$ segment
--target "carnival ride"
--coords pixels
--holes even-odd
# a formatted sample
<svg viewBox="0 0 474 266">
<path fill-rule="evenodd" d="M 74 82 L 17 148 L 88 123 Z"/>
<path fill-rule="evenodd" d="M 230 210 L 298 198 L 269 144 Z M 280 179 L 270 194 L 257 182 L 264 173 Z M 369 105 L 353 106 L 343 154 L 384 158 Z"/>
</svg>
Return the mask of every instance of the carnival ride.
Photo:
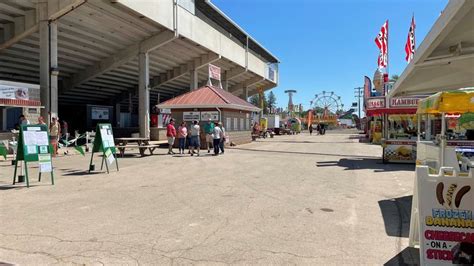
<svg viewBox="0 0 474 266">
<path fill-rule="evenodd" d="M 339 115 L 343 113 L 343 109 L 344 105 L 342 104 L 341 97 L 336 94 L 332 91 L 328 92 L 324 91 L 321 93 L 316 94 L 314 99 L 310 102 L 311 108 L 314 112 L 314 116 L 313 123 L 324 124 L 334 126 L 338 124 Z"/>
</svg>

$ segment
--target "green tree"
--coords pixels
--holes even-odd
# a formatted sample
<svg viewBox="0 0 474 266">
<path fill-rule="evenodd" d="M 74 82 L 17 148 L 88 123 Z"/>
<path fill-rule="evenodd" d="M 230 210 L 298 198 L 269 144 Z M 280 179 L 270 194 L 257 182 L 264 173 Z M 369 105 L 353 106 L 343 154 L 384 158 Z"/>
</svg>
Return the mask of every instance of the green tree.
<svg viewBox="0 0 474 266">
<path fill-rule="evenodd" d="M 259 107 L 259 96 L 258 94 L 254 94 L 256 95 L 252 95 L 249 99 L 249 102 L 253 105 Z"/>
<path fill-rule="evenodd" d="M 270 91 L 268 95 L 267 102 L 267 107 L 270 109 L 276 108 L 276 97 L 273 92 L 274 91 Z"/>
<path fill-rule="evenodd" d="M 390 82 L 395 82 L 399 79 L 399 75 L 395 75 L 397 74 L 393 75 L 392 75 L 390 79 Z"/>
</svg>

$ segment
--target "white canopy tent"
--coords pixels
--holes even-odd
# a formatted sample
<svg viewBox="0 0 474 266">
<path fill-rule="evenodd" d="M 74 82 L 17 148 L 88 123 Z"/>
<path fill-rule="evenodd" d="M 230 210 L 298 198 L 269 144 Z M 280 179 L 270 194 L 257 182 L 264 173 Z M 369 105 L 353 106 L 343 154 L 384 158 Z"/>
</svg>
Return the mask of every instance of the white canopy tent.
<svg viewBox="0 0 474 266">
<path fill-rule="evenodd" d="M 474 87 L 474 1 L 470 0 L 450 0 L 447 6 L 421 44 L 417 49 L 414 58 L 406 68 L 390 92 L 389 97 L 409 95 L 414 95 L 431 94 L 436 92 L 469 87 Z"/>
</svg>

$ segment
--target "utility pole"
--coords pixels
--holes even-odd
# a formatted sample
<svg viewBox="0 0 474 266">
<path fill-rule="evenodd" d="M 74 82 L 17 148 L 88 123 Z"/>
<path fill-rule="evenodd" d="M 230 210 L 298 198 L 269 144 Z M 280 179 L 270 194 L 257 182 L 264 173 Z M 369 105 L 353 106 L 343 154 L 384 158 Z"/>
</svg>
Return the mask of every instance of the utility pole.
<svg viewBox="0 0 474 266">
<path fill-rule="evenodd" d="M 358 116 L 360 120 L 361 118 L 361 98 L 363 98 L 363 89 L 365 88 L 361 87 L 356 87 L 358 88 L 354 88 L 355 96 L 358 100 Z"/>
</svg>

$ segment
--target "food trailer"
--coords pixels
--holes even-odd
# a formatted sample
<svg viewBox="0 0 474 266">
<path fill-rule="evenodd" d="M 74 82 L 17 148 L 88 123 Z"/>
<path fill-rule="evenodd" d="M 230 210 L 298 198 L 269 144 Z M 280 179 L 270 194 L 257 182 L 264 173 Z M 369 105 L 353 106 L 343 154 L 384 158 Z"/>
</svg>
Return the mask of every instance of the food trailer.
<svg viewBox="0 0 474 266">
<path fill-rule="evenodd" d="M 455 91 L 441 92 L 420 101 L 417 110 L 418 130 L 417 153 L 417 165 L 428 165 L 432 171 L 437 173 L 441 167 L 451 167 L 458 172 L 468 172 L 470 168 L 474 168 L 474 97 L 474 90 L 459 90 Z"/>
<path fill-rule="evenodd" d="M 402 97 L 393 97 L 391 98 L 387 96 L 388 107 L 383 110 L 381 110 L 383 114 L 383 137 L 381 141 L 383 149 L 382 159 L 384 163 L 416 163 L 416 150 L 417 130 L 416 115 L 417 105 L 420 99 L 424 98 L 424 96 Z"/>
</svg>

